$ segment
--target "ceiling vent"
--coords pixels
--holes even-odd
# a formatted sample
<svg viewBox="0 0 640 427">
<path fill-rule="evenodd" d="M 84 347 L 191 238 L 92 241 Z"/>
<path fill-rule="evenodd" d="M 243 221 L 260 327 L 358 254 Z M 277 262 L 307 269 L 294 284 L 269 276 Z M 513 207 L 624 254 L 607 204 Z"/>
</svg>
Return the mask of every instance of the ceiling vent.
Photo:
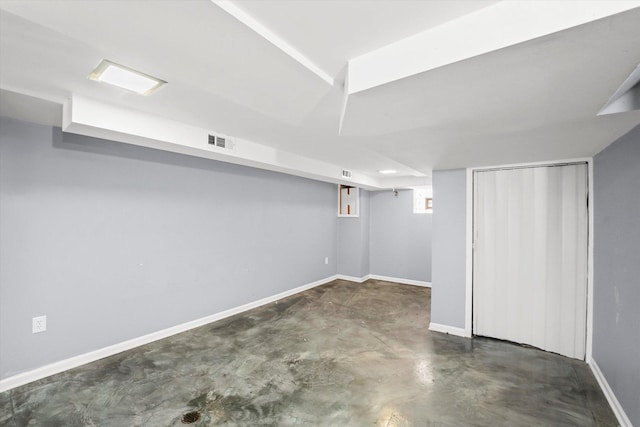
<svg viewBox="0 0 640 427">
<path fill-rule="evenodd" d="M 352 171 L 344 169 L 342 169 L 342 178 L 348 179 L 352 179 L 353 175 L 352 176 Z"/>
<path fill-rule="evenodd" d="M 228 149 L 233 149 L 233 144 L 232 140 L 226 137 L 215 135 L 209 134 L 208 137 L 208 144 L 219 148 Z"/>
</svg>

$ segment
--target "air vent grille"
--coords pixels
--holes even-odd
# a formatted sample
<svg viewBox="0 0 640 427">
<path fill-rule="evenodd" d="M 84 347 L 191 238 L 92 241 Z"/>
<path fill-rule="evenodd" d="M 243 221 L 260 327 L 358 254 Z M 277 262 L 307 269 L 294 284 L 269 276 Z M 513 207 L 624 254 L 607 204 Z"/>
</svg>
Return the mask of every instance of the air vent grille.
<svg viewBox="0 0 640 427">
<path fill-rule="evenodd" d="M 342 178 L 351 179 L 352 179 L 352 172 L 350 170 L 342 169 Z"/>
<path fill-rule="evenodd" d="M 208 136 L 208 141 L 207 139 L 208 144 L 219 148 L 229 149 L 229 150 L 233 149 L 233 141 L 226 137 L 210 134 Z"/>
</svg>

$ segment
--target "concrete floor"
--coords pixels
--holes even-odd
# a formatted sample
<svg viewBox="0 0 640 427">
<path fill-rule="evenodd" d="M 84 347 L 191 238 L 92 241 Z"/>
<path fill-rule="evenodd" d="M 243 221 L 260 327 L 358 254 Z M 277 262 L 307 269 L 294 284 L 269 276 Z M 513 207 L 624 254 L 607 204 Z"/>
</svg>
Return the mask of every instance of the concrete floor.
<svg viewBox="0 0 640 427">
<path fill-rule="evenodd" d="M 431 289 L 371 280 L 363 284 L 337 281 L 221 321 L 128 351 L 0 394 L 0 425 L 7 426 L 285 426 L 617 426 L 616 420 L 586 363 L 492 339 L 466 339 L 428 331 Z M 184 425 L 183 415 L 197 410 L 200 420 Z"/>
</svg>

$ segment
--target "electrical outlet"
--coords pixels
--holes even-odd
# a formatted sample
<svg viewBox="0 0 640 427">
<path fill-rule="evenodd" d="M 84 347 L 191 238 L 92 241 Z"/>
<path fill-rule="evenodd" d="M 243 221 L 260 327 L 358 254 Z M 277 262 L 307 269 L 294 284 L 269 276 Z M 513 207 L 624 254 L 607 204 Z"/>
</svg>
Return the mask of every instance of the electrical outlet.
<svg viewBox="0 0 640 427">
<path fill-rule="evenodd" d="M 328 265 L 329 263 L 329 258 L 327 257 L 325 257 L 325 264 Z"/>
<path fill-rule="evenodd" d="M 32 333 L 37 333 L 46 331 L 46 316 L 38 316 L 40 317 L 36 317 L 32 318 Z"/>
</svg>

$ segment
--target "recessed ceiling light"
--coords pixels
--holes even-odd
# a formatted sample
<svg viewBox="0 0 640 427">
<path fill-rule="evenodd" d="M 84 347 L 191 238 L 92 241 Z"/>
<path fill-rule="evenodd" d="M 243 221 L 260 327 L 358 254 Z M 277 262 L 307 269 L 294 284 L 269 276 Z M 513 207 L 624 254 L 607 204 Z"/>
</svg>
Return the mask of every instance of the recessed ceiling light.
<svg viewBox="0 0 640 427">
<path fill-rule="evenodd" d="M 92 80 L 106 83 L 147 96 L 153 93 L 167 83 L 167 82 L 138 71 L 125 66 L 120 65 L 107 60 L 102 60 L 100 63 L 88 77 Z"/>
<path fill-rule="evenodd" d="M 378 172 L 382 174 L 394 174 L 398 171 L 389 169 L 387 170 L 379 170 Z"/>
</svg>

